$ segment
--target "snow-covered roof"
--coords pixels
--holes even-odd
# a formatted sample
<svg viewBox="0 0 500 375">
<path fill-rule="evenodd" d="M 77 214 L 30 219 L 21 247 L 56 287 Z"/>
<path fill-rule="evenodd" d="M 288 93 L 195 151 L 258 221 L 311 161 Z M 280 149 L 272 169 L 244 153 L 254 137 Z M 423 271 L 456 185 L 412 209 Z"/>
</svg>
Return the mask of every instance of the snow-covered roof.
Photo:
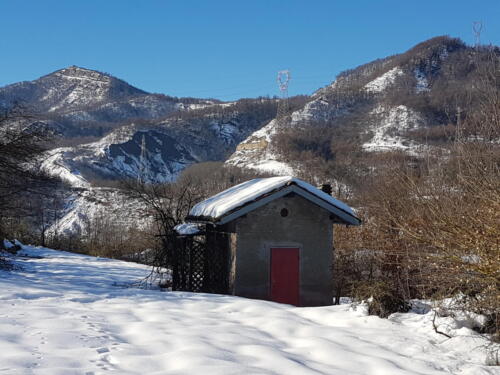
<svg viewBox="0 0 500 375">
<path fill-rule="evenodd" d="M 313 186 L 299 179 L 289 176 L 282 177 L 260 178 L 244 182 L 219 193 L 195 205 L 190 211 L 187 219 L 194 221 L 210 221 L 219 224 L 223 224 L 233 220 L 240 216 L 273 200 L 292 192 L 296 193 L 313 202 L 333 213 L 340 218 L 342 223 L 354 225 L 359 225 L 360 222 L 352 208 Z M 244 209 L 245 207 L 245 212 L 238 212 Z"/>
<path fill-rule="evenodd" d="M 184 236 L 191 236 L 199 233 L 203 231 L 203 224 L 197 223 L 183 223 L 175 226 L 174 229 L 179 235 Z"/>
</svg>

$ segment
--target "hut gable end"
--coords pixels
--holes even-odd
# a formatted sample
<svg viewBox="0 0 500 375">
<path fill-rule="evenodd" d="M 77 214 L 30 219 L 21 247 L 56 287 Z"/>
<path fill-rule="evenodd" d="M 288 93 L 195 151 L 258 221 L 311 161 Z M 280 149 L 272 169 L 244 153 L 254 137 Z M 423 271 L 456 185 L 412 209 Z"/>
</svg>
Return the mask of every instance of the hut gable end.
<svg viewBox="0 0 500 375">
<path fill-rule="evenodd" d="M 237 243 L 231 250 L 232 258 L 236 259 L 233 265 L 233 293 L 251 298 L 270 299 L 272 249 L 277 248 L 297 249 L 299 254 L 299 275 L 300 305 L 322 305 L 331 303 L 332 286 L 331 281 L 331 268 L 333 252 L 333 226 L 329 217 L 330 213 L 297 194 L 276 199 L 235 220 L 236 226 Z M 287 214 L 283 217 L 282 210 L 287 210 Z"/>
<path fill-rule="evenodd" d="M 292 193 L 298 194 L 311 202 L 335 215 L 336 222 L 348 225 L 359 225 L 360 221 L 356 216 L 353 210 L 344 203 L 336 199 L 307 183 L 298 179 L 288 176 L 284 177 L 276 177 L 251 180 L 235 186 L 201 202 L 194 206 L 186 219 L 190 221 L 200 221 L 211 222 L 220 225 L 228 223 L 274 200 Z"/>
</svg>

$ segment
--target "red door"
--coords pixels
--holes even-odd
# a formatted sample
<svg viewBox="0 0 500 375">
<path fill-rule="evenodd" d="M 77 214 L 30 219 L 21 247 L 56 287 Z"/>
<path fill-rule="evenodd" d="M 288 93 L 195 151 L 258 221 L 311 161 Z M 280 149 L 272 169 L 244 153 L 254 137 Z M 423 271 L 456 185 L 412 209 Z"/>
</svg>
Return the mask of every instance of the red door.
<svg viewBox="0 0 500 375">
<path fill-rule="evenodd" d="M 271 300 L 276 302 L 290 304 L 298 306 L 299 304 L 299 248 L 271 248 L 271 290 L 270 294 Z"/>
</svg>

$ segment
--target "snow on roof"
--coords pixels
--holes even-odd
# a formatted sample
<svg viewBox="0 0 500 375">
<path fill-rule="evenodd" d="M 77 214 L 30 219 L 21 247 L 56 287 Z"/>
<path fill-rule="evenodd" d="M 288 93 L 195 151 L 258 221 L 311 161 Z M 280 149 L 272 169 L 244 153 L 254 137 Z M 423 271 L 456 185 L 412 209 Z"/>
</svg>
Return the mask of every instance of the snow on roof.
<svg viewBox="0 0 500 375">
<path fill-rule="evenodd" d="M 232 187 L 213 196 L 197 204 L 190 210 L 188 218 L 197 218 L 217 219 L 234 210 L 266 194 L 289 185 L 296 185 L 331 205 L 339 209 L 356 218 L 355 212 L 349 206 L 327 194 L 313 186 L 299 179 L 289 176 L 283 176 L 281 177 L 261 178 L 253 179 Z"/>
<path fill-rule="evenodd" d="M 179 235 L 184 236 L 194 235 L 200 233 L 203 229 L 203 224 L 195 223 L 183 223 L 175 226 L 174 229 Z"/>
</svg>

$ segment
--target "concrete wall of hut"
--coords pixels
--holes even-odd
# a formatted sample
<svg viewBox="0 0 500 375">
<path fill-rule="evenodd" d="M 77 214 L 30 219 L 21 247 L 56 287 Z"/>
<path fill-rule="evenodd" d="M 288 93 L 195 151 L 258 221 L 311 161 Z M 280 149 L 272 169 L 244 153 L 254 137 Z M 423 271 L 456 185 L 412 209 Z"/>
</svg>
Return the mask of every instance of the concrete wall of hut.
<svg viewBox="0 0 500 375">
<path fill-rule="evenodd" d="M 236 234 L 231 240 L 231 255 L 230 286 L 232 294 L 252 298 L 269 299 L 270 293 L 270 269 L 271 247 L 298 247 L 300 255 L 300 280 L 299 284 L 300 294 L 300 305 L 307 306 L 331 305 L 333 296 L 332 288 L 333 227 L 329 213 L 298 195 L 294 195 L 277 199 L 266 205 L 257 209 L 238 219 L 233 223 Z M 288 211 L 288 216 L 282 217 L 280 213 L 285 207 Z"/>
</svg>

